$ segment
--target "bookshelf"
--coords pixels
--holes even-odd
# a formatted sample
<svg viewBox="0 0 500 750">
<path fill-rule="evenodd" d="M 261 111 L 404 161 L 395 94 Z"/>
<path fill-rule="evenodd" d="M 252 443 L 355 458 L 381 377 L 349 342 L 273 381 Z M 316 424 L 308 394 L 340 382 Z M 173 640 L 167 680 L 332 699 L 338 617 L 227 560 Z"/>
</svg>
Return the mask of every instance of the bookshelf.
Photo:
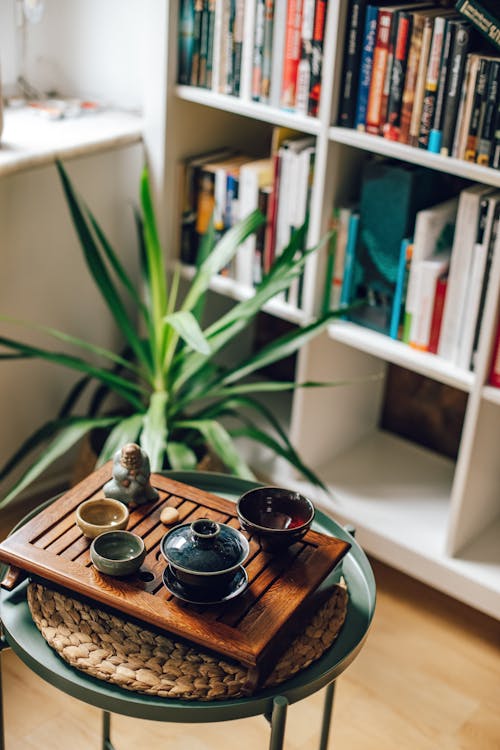
<svg viewBox="0 0 500 750">
<path fill-rule="evenodd" d="M 302 488 L 326 512 L 357 527 L 359 540 L 370 554 L 500 619 L 500 502 L 498 494 L 500 471 L 496 448 L 500 437 L 500 397 L 497 390 L 487 385 L 487 364 L 493 340 L 500 285 L 497 267 L 485 311 L 480 346 L 480 363 L 474 373 L 453 366 L 436 356 L 416 352 L 397 341 L 343 320 L 334 324 L 299 353 L 296 381 L 355 379 L 351 385 L 329 389 L 297 391 L 280 406 L 282 420 L 289 425 L 291 440 L 307 462 L 315 468 L 330 489 L 330 494 L 319 493 L 285 469 L 281 463 L 272 464 L 256 455 L 254 461 L 273 481 Z M 329 2 L 325 30 L 324 76 L 318 117 L 304 116 L 245 99 L 177 83 L 178 2 L 142 5 L 129 0 L 148 28 L 147 42 L 138 47 L 146 56 L 142 114 L 132 127 L 142 127 L 142 136 L 153 171 L 162 232 L 171 247 L 177 244 L 180 214 L 177 186 L 178 165 L 189 156 L 226 145 L 247 150 L 256 156 L 268 153 L 273 126 L 290 127 L 316 137 L 316 159 L 310 211 L 310 240 L 316 243 L 328 229 L 332 206 L 352 198 L 358 188 L 362 164 L 373 153 L 500 188 L 500 172 L 337 126 L 338 95 L 342 72 L 343 24 L 348 12 L 348 1 Z M 393 363 L 466 393 L 467 407 L 457 459 L 449 459 L 379 428 L 388 368 Z M 326 259 L 323 251 L 307 267 L 304 282 L 303 310 L 274 301 L 267 311 L 299 325 L 317 314 L 322 294 Z M 227 278 L 216 278 L 211 286 L 215 297 L 243 299 L 252 292 Z M 102 12 L 94 3 L 72 0 L 73 13 L 88 17 Z M 128 19 L 130 39 L 134 40 L 134 23 Z M 182 269 L 187 282 L 193 271 Z"/>
</svg>

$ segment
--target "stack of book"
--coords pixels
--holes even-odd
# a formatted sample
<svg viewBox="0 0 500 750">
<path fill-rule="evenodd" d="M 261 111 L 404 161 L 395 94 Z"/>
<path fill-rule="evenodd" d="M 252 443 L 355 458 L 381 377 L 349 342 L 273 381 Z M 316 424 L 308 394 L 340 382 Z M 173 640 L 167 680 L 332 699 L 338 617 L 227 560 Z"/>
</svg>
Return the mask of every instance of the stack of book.
<svg viewBox="0 0 500 750">
<path fill-rule="evenodd" d="M 386 161 L 368 165 L 364 172 L 359 203 L 334 208 L 333 235 L 325 307 L 333 308 L 361 300 L 365 303 L 346 314 L 348 319 L 402 341 L 418 350 L 437 354 L 457 366 L 466 369 L 474 369 L 482 317 L 494 254 L 500 252 L 500 191 L 478 184 L 462 189 L 459 194 L 437 202 L 428 181 L 434 179 L 430 170 L 410 168 Z M 383 199 L 394 209 L 381 214 L 376 203 Z M 426 195 L 432 198 L 432 203 L 425 200 Z"/>
<path fill-rule="evenodd" d="M 327 0 L 181 0 L 179 22 L 178 83 L 207 88 L 215 92 L 237 96 L 306 115 L 317 116 L 321 90 L 323 50 Z"/>
<path fill-rule="evenodd" d="M 500 57 L 493 49 L 485 51 L 478 49 L 478 38 L 472 30 L 470 22 L 454 9 L 430 7 L 425 1 L 389 6 L 385 0 L 351 0 L 351 12 L 348 16 L 345 33 L 343 83 L 339 105 L 339 125 L 356 129 L 430 151 L 496 168 L 500 168 Z"/>
<path fill-rule="evenodd" d="M 212 219 L 217 237 L 221 237 L 237 221 L 244 218 L 257 208 L 268 219 L 258 232 L 245 240 L 239 248 L 232 264 L 224 270 L 223 274 L 246 286 L 256 286 L 289 242 L 293 232 L 307 223 L 314 165 L 315 139 L 285 128 L 274 128 L 270 155 L 259 159 L 225 149 L 192 157 L 183 164 L 183 199 L 180 261 L 187 264 L 195 263 L 200 242 Z M 301 306 L 301 285 L 299 281 L 288 293 L 287 301 L 297 307 Z"/>
</svg>

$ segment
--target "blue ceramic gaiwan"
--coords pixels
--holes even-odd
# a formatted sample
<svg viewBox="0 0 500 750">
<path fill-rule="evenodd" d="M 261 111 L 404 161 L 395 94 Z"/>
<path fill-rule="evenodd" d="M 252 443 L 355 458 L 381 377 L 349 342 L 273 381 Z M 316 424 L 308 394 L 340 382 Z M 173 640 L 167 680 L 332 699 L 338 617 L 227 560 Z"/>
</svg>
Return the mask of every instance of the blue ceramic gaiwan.
<svg viewBox="0 0 500 750">
<path fill-rule="evenodd" d="M 222 588 L 230 583 L 249 554 L 249 546 L 246 537 L 239 531 L 225 524 L 216 522 L 207 518 L 200 518 L 189 524 L 183 524 L 173 528 L 162 538 L 161 551 L 178 580 L 190 587 L 213 588 Z"/>
</svg>

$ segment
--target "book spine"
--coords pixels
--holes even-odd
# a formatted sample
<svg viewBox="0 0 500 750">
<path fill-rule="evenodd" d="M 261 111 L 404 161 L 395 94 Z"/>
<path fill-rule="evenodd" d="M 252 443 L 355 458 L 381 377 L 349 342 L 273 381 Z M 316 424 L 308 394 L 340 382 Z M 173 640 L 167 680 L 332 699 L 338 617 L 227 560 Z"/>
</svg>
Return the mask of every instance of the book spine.
<svg viewBox="0 0 500 750">
<path fill-rule="evenodd" d="M 373 59 L 371 81 L 367 107 L 366 122 L 366 131 L 373 134 L 380 134 L 383 125 L 382 118 L 382 112 L 384 89 L 389 54 L 392 12 L 385 9 L 379 9 L 378 14 L 377 31 Z"/>
<path fill-rule="evenodd" d="M 271 79 L 269 101 L 270 106 L 280 107 L 281 91 L 283 73 L 285 49 L 285 40 L 287 21 L 287 0 L 275 0 L 274 11 L 272 48 L 272 58 Z"/>
<path fill-rule="evenodd" d="M 447 273 L 438 278 L 436 285 L 434 304 L 431 321 L 428 350 L 430 353 L 437 354 L 445 301 L 447 286 Z"/>
<path fill-rule="evenodd" d="M 389 101 L 391 84 L 397 38 L 399 11 L 395 10 L 391 18 L 391 22 L 389 42 L 388 53 L 382 95 L 380 115 L 380 121 L 379 134 L 383 134 L 383 128 L 387 120 L 388 107 Z"/>
<path fill-rule="evenodd" d="M 345 263 L 340 303 L 343 305 L 348 305 L 351 303 L 354 283 L 354 277 L 356 254 L 356 250 L 358 235 L 360 216 L 358 212 L 354 212 L 351 216 L 349 222 L 345 259 Z"/>
<path fill-rule="evenodd" d="M 315 0 L 304 0 L 302 12 L 301 47 L 300 58 L 297 69 L 296 96 L 295 107 L 295 111 L 306 116 L 308 112 L 309 95 L 311 76 L 312 48 L 312 41 L 314 26 Z"/>
<path fill-rule="evenodd" d="M 500 221 L 500 202 L 495 207 L 490 237 L 488 244 L 488 249 L 484 273 L 484 280 L 481 292 L 477 315 L 476 327 L 475 332 L 470 365 L 471 369 L 475 369 L 475 362 L 479 341 L 481 329 L 481 323 L 486 301 L 487 283 L 489 277 L 494 255 L 497 237 Z"/>
<path fill-rule="evenodd" d="M 223 58 L 225 65 L 223 87 L 223 93 L 228 94 L 232 94 L 233 90 L 234 70 L 234 37 L 237 7 L 237 0 L 230 0 L 229 5 L 229 10 L 227 18 L 227 23 L 223 29 Z"/>
<path fill-rule="evenodd" d="M 436 286 L 438 278 L 447 271 L 449 263 L 449 253 L 443 253 L 443 259 L 433 258 L 420 262 L 420 267 L 417 272 L 419 277 L 419 292 L 417 308 L 417 313 L 412 322 L 412 329 L 410 335 L 410 346 L 422 351 L 428 351 L 429 346 L 433 312 L 435 303 L 436 290 Z"/>
<path fill-rule="evenodd" d="M 457 10 L 473 23 L 475 27 L 492 43 L 500 50 L 500 28 L 499 17 L 494 15 L 477 0 L 457 0 L 456 6 Z"/>
<path fill-rule="evenodd" d="M 483 114 L 486 104 L 486 95 L 489 65 L 490 61 L 481 57 L 479 64 L 479 69 L 476 80 L 477 81 L 473 98 L 472 108 L 466 141 L 464 156 L 465 161 L 475 162 L 477 151 L 479 126 L 483 119 Z"/>
<path fill-rule="evenodd" d="M 273 174 L 272 189 L 269 197 L 266 218 L 266 225 L 263 262 L 264 269 L 264 273 L 269 272 L 274 261 L 275 257 L 276 237 L 280 183 L 281 167 L 281 156 L 277 152 L 273 157 Z"/>
<path fill-rule="evenodd" d="M 256 0 L 244 0 L 243 5 L 243 35 L 241 52 L 240 85 L 239 94 L 242 99 L 249 101 L 252 97 L 253 58 L 255 34 Z"/>
<path fill-rule="evenodd" d="M 399 142 L 404 143 L 409 143 L 409 137 L 410 127 L 419 63 L 423 30 L 424 18 L 418 15 L 413 17 L 412 32 L 408 55 L 406 75 L 401 107 L 400 129 Z"/>
<path fill-rule="evenodd" d="M 461 88 L 465 67 L 469 44 L 470 32 L 470 27 L 465 23 L 459 23 L 456 33 L 450 61 L 450 73 L 445 95 L 445 102 L 440 153 L 446 156 L 451 152 L 456 124 Z"/>
<path fill-rule="evenodd" d="M 197 86 L 199 82 L 200 62 L 201 29 L 201 25 L 203 9 L 203 0 L 195 0 L 194 7 L 193 43 L 193 49 L 190 84 L 193 86 Z"/>
<path fill-rule="evenodd" d="M 399 338 L 402 318 L 404 312 L 405 300 L 413 248 L 411 240 L 405 237 L 402 241 L 396 281 L 394 293 L 389 332 L 390 337 L 396 340 Z"/>
<path fill-rule="evenodd" d="M 455 158 L 458 158 L 458 154 L 461 144 L 464 127 L 465 127 L 464 122 L 467 94 L 468 87 L 471 82 L 471 75 L 474 73 L 473 58 L 472 54 L 467 54 L 464 72 L 462 80 L 460 97 L 456 120 L 452 149 L 450 155 Z"/>
<path fill-rule="evenodd" d="M 338 125 L 345 127 L 352 128 L 354 124 L 358 80 L 359 76 L 359 65 L 366 4 L 366 0 L 353 0 L 350 7 L 350 16 L 347 23 L 344 41 L 344 58 L 343 63 L 342 86 L 339 108 Z"/>
<path fill-rule="evenodd" d="M 496 169 L 500 169 L 500 100 L 497 105 L 496 116 L 496 120 L 493 143 L 492 147 L 491 166 Z"/>
<path fill-rule="evenodd" d="M 293 110 L 295 106 L 296 96 L 297 72 L 300 58 L 301 42 L 302 10 L 302 0 L 288 0 L 285 43 L 285 51 L 283 65 L 282 87 L 280 103 L 281 107 L 286 109 Z"/>
<path fill-rule="evenodd" d="M 180 84 L 189 85 L 191 81 L 193 50 L 194 18 L 194 4 L 193 0 L 182 0 L 180 8 L 179 19 L 179 36 L 178 59 L 178 74 L 177 79 Z"/>
<path fill-rule="evenodd" d="M 260 101 L 267 103 L 269 102 L 271 86 L 271 78 L 273 51 L 273 35 L 274 13 L 274 0 L 265 0 L 263 39 L 262 68 L 260 97 Z"/>
<path fill-rule="evenodd" d="M 481 132 L 479 134 L 479 140 L 476 160 L 478 164 L 488 166 L 490 162 L 490 155 L 492 148 L 495 135 L 495 126 L 496 112 L 498 104 L 498 96 L 500 72 L 500 60 L 492 60 L 491 62 L 488 80 L 485 109 Z"/>
<path fill-rule="evenodd" d="M 421 47 L 412 112 L 411 114 L 409 136 L 409 144 L 414 147 L 418 146 L 418 141 L 425 89 L 425 85 L 429 61 L 430 50 L 433 31 L 433 19 L 426 17 L 424 23 Z"/>
<path fill-rule="evenodd" d="M 361 51 L 360 70 L 354 123 L 354 127 L 360 131 L 364 131 L 366 126 L 366 113 L 370 86 L 377 25 L 377 18 L 378 10 L 376 6 L 372 5 L 368 5 L 366 9 L 365 23 Z"/>
<path fill-rule="evenodd" d="M 325 281 L 322 306 L 323 314 L 326 314 L 330 309 L 335 309 L 333 300 L 334 294 L 334 270 L 336 257 L 338 252 L 337 248 L 339 232 L 340 216 L 340 211 L 338 207 L 334 207 L 330 223 L 330 232 L 331 234 L 327 249 L 325 276 Z"/>
<path fill-rule="evenodd" d="M 264 35 L 265 13 L 265 0 L 257 0 L 256 9 L 254 42 L 252 60 L 252 99 L 260 102 L 262 93 L 263 65 Z"/>
<path fill-rule="evenodd" d="M 214 43 L 215 17 L 215 12 L 216 0 L 209 0 L 208 5 L 208 18 L 207 41 L 206 81 L 206 88 L 212 89 L 213 71 Z"/>
<path fill-rule="evenodd" d="M 409 13 L 401 11 L 398 14 L 396 41 L 392 68 L 386 120 L 383 130 L 384 137 L 390 140 L 399 140 L 400 133 L 401 109 L 409 46 L 411 34 L 411 17 Z"/>
<path fill-rule="evenodd" d="M 198 84 L 201 87 L 207 87 L 207 69 L 208 47 L 209 15 L 208 0 L 204 0 L 201 18 L 200 43 L 199 69 Z"/>
<path fill-rule="evenodd" d="M 308 97 L 308 116 L 318 117 L 321 91 L 324 41 L 325 25 L 328 0 L 316 0 L 313 31 L 311 43 L 311 66 L 310 83 Z"/>
<path fill-rule="evenodd" d="M 450 57 L 456 31 L 456 25 L 448 21 L 446 25 L 443 45 L 443 49 L 440 64 L 440 71 L 437 91 L 434 110 L 434 115 L 432 129 L 429 135 L 428 150 L 434 153 L 439 153 L 441 145 L 443 117 L 444 113 L 445 95 L 449 75 Z"/>
<path fill-rule="evenodd" d="M 215 176 L 212 172 L 206 171 L 202 169 L 199 176 L 198 196 L 196 226 L 196 232 L 199 238 L 200 238 L 207 232 L 214 208 L 215 204 Z"/>
<path fill-rule="evenodd" d="M 245 0 L 236 0 L 233 31 L 232 66 L 231 93 L 236 96 L 240 96 L 242 69 L 242 58 Z"/>
<path fill-rule="evenodd" d="M 253 267 L 253 285 L 257 286 L 262 280 L 264 272 L 264 256 L 265 234 L 266 227 L 263 223 L 257 232 L 256 231 L 255 238 L 254 260 Z M 258 194 L 258 208 L 265 217 L 267 215 L 267 211 L 270 192 L 268 188 L 260 188 Z"/>
<path fill-rule="evenodd" d="M 422 148 L 427 148 L 432 125 L 439 78 L 440 64 L 444 39 L 446 20 L 442 17 L 437 17 L 434 21 L 434 26 L 425 85 L 419 134 L 418 139 L 418 146 Z"/>
</svg>

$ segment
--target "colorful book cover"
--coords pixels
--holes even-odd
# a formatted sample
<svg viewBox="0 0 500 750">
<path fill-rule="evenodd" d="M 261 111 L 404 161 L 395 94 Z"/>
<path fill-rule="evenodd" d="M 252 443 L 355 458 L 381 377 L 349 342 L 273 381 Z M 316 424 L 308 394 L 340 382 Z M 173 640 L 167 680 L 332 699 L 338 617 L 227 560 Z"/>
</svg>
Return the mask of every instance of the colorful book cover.
<svg viewBox="0 0 500 750">
<path fill-rule="evenodd" d="M 307 115 L 308 111 L 310 84 L 311 86 L 312 45 L 314 26 L 315 0 L 303 0 L 301 36 L 300 47 L 301 45 L 300 58 L 297 69 L 296 90 L 295 111 L 300 114 Z"/>
<path fill-rule="evenodd" d="M 347 239 L 345 258 L 345 263 L 340 303 L 343 307 L 349 305 L 353 300 L 355 276 L 356 256 L 356 249 L 358 238 L 360 216 L 359 212 L 355 211 L 350 216 Z"/>
<path fill-rule="evenodd" d="M 285 109 L 293 110 L 295 106 L 295 99 L 297 91 L 297 71 L 300 59 L 300 35 L 302 27 L 302 0 L 288 0 L 287 9 L 285 40 L 285 52 L 283 60 L 283 75 L 281 87 L 281 94 L 280 105 Z"/>
<path fill-rule="evenodd" d="M 451 253 L 451 246 L 446 249 L 428 259 L 419 262 L 416 269 L 417 279 L 417 296 L 416 313 L 413 317 L 410 335 L 409 345 L 420 351 L 428 351 L 429 347 L 432 319 L 436 293 L 437 279 L 448 271 Z"/>
<path fill-rule="evenodd" d="M 412 31 L 408 55 L 407 67 L 401 107 L 401 116 L 399 142 L 408 143 L 410 135 L 410 126 L 417 80 L 423 32 L 425 21 L 425 14 L 417 12 L 411 14 L 412 16 Z"/>
<path fill-rule="evenodd" d="M 265 0 L 257 0 L 256 9 L 254 37 L 252 61 L 252 99 L 255 101 L 261 101 L 263 64 L 264 34 L 265 14 Z"/>
<path fill-rule="evenodd" d="M 200 43 L 199 63 L 198 86 L 203 87 L 207 87 L 207 70 L 208 48 L 209 20 L 209 13 L 208 0 L 203 0 L 203 8 L 201 18 Z"/>
<path fill-rule="evenodd" d="M 242 71 L 243 32 L 244 28 L 245 0 L 236 0 L 235 7 L 232 42 L 232 70 L 231 93 L 236 96 L 240 96 L 240 91 Z"/>
<path fill-rule="evenodd" d="M 394 11 L 388 8 L 380 8 L 378 12 L 377 28 L 372 67 L 372 71 L 366 116 L 366 129 L 368 133 L 380 134 L 383 126 L 383 99 L 390 49 L 391 30 Z"/>
<path fill-rule="evenodd" d="M 216 0 L 208 0 L 208 19 L 207 42 L 206 80 L 206 87 L 210 89 L 212 88 L 213 73 L 214 39 L 215 27 L 215 12 Z"/>
<path fill-rule="evenodd" d="M 495 135 L 495 126 L 498 103 L 500 76 L 500 60 L 491 60 L 486 93 L 486 101 L 484 115 L 479 134 L 476 162 L 484 166 L 488 166 L 490 162 L 490 156 Z"/>
<path fill-rule="evenodd" d="M 195 0 L 194 5 L 194 15 L 193 38 L 193 48 L 190 85 L 198 87 L 200 70 L 200 56 L 201 34 L 201 27 L 203 8 L 203 0 Z"/>
<path fill-rule="evenodd" d="M 494 45 L 500 50 L 500 7 L 497 0 L 457 0 L 455 7 L 469 20 L 473 23 L 474 27 L 484 35 L 486 39 Z"/>
<path fill-rule="evenodd" d="M 273 53 L 273 36 L 274 14 L 274 0 L 265 0 L 265 13 L 264 18 L 263 41 L 262 68 L 260 99 L 263 103 L 268 103 L 270 98 L 271 84 L 271 77 Z"/>
<path fill-rule="evenodd" d="M 409 12 L 405 11 L 399 11 L 397 17 L 397 28 L 394 55 L 390 79 L 389 96 L 387 110 L 386 121 L 383 128 L 383 134 L 387 139 L 398 141 L 400 134 L 401 110 L 409 47 L 411 36 L 411 16 Z"/>
<path fill-rule="evenodd" d="M 436 286 L 434 303 L 431 320 L 428 350 L 430 353 L 437 354 L 441 327 L 448 280 L 447 273 L 445 273 L 437 279 Z"/>
<path fill-rule="evenodd" d="M 432 34 L 432 40 L 430 50 L 423 97 L 420 126 L 418 138 L 418 147 L 427 149 L 429 137 L 432 125 L 439 78 L 440 65 L 446 25 L 446 19 L 440 15 L 434 19 L 434 24 Z"/>
<path fill-rule="evenodd" d="M 464 159 L 470 162 L 475 162 L 477 150 L 479 126 L 483 119 L 483 115 L 486 104 L 486 98 L 488 74 L 490 62 L 489 58 L 481 57 L 478 62 L 479 67 L 476 76 L 476 84 L 473 93 L 470 116 L 468 126 L 468 131 L 465 144 Z"/>
<path fill-rule="evenodd" d="M 408 238 L 404 238 L 401 243 L 401 247 L 397 275 L 395 284 L 391 316 L 389 332 L 390 337 L 396 340 L 401 338 L 407 287 L 413 249 L 412 239 Z"/>
</svg>

